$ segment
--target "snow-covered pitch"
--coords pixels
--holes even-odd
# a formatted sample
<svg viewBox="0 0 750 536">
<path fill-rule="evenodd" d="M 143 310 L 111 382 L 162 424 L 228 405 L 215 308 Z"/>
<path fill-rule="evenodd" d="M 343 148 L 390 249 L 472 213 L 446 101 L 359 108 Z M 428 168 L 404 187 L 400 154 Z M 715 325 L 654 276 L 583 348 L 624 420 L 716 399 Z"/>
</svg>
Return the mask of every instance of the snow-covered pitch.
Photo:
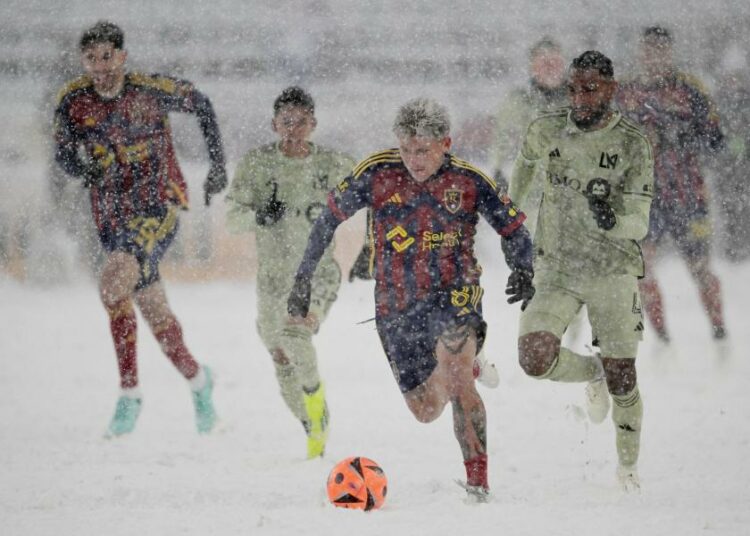
<svg viewBox="0 0 750 536">
<path fill-rule="evenodd" d="M 614 436 L 611 420 L 595 427 L 582 418 L 583 385 L 555 384 L 527 379 L 516 363 L 515 343 L 518 308 L 505 305 L 502 290 L 507 272 L 493 255 L 486 263 L 484 312 L 489 323 L 488 355 L 498 364 L 502 384 L 494 391 L 482 390 L 488 413 L 490 476 L 494 499 L 487 505 L 468 505 L 454 480 L 465 477 L 459 448 L 452 434 L 450 409 L 433 425 L 418 424 L 407 411 L 382 353 L 373 323 L 356 324 L 372 316 L 371 283 L 344 284 L 337 302 L 316 340 L 333 421 L 326 458 L 306 462 L 303 430 L 282 404 L 270 360 L 254 331 L 254 286 L 240 283 L 166 284 L 171 302 L 184 327 L 188 344 L 198 359 L 212 366 L 216 374 L 215 402 L 223 424 L 208 438 L 195 433 L 189 389 L 161 352 L 143 323 L 139 324 L 139 363 L 144 406 L 134 435 L 116 440 L 102 439 L 117 397 L 117 372 L 106 318 L 93 284 L 82 281 L 70 287 L 38 288 L 0 279 L 0 533 L 6 535 L 293 534 L 316 535 L 613 535 L 741 535 L 750 533 L 750 371 L 747 308 L 750 303 L 750 267 L 720 264 L 733 357 L 718 363 L 696 292 L 681 262 L 669 259 L 660 266 L 676 353 L 672 356 L 656 355 L 648 333 L 637 364 L 645 408 L 640 470 L 643 489 L 641 495 L 623 495 L 616 486 Z M 389 479 L 389 495 L 384 509 L 368 514 L 331 507 L 325 499 L 325 479 L 334 462 L 349 455 L 367 455 L 381 464 Z"/>
</svg>

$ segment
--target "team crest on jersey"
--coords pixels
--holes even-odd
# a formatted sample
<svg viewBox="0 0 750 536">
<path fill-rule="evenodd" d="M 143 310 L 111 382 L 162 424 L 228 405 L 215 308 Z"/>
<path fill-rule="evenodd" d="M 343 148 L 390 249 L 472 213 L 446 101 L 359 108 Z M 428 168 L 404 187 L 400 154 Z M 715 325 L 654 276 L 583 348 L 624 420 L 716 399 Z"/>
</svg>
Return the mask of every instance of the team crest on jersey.
<svg viewBox="0 0 750 536">
<path fill-rule="evenodd" d="M 463 191 L 456 189 L 446 189 L 444 192 L 444 205 L 448 211 L 454 214 L 461 208 L 462 202 Z"/>
</svg>

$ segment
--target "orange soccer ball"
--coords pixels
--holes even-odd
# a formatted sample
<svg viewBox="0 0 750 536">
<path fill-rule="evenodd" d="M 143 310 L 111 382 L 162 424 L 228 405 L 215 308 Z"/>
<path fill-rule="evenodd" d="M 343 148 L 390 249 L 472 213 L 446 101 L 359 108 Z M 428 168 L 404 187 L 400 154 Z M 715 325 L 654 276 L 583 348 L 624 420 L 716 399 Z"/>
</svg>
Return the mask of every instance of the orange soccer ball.
<svg viewBox="0 0 750 536">
<path fill-rule="evenodd" d="M 387 490 L 387 479 L 384 472 L 378 464 L 370 459 L 363 457 L 350 457 L 339 462 L 330 472 L 327 483 L 327 492 L 329 499 L 334 506 L 353 509 L 360 509 L 368 511 L 380 508 L 385 501 Z"/>
</svg>

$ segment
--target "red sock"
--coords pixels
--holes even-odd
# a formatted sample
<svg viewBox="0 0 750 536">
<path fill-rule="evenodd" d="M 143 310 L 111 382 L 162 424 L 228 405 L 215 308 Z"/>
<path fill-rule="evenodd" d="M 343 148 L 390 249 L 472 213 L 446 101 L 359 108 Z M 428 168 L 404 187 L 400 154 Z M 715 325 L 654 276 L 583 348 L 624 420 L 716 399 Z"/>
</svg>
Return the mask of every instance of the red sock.
<svg viewBox="0 0 750 536">
<path fill-rule="evenodd" d="M 121 388 L 127 389 L 136 387 L 138 383 L 136 349 L 137 322 L 132 303 L 128 298 L 119 302 L 109 309 L 111 332 L 117 357 Z"/>
<path fill-rule="evenodd" d="M 659 335 L 666 337 L 667 333 L 665 324 L 662 299 L 661 293 L 656 280 L 652 278 L 648 278 L 639 282 L 639 286 L 641 293 L 645 310 L 648 318 L 652 325 Z"/>
<path fill-rule="evenodd" d="M 488 481 L 487 460 L 487 454 L 480 454 L 472 458 L 464 461 L 467 477 L 467 485 L 472 486 L 480 486 L 486 489 L 489 489 Z"/>
<path fill-rule="evenodd" d="M 715 328 L 719 327 L 722 328 L 724 327 L 722 302 L 720 292 L 720 282 L 714 274 L 710 273 L 699 282 L 700 288 L 700 295 L 704 308 L 708 315 L 712 325 Z"/>
<path fill-rule="evenodd" d="M 176 319 L 172 319 L 168 323 L 165 328 L 154 335 L 160 344 L 162 349 L 178 370 L 185 378 L 190 379 L 194 377 L 198 372 L 200 367 L 186 347 L 183 340 L 183 335 L 181 327 Z"/>
</svg>

